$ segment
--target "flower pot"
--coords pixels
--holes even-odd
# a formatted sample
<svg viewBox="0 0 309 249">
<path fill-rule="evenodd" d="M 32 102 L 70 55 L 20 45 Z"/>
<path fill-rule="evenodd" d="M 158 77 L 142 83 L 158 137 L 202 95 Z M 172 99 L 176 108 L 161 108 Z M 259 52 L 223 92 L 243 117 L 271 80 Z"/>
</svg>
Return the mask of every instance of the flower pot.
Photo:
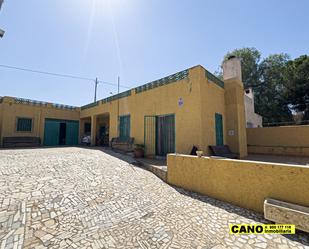
<svg viewBox="0 0 309 249">
<path fill-rule="evenodd" d="M 196 151 L 196 155 L 199 157 L 202 157 L 203 155 L 203 151 Z"/>
</svg>

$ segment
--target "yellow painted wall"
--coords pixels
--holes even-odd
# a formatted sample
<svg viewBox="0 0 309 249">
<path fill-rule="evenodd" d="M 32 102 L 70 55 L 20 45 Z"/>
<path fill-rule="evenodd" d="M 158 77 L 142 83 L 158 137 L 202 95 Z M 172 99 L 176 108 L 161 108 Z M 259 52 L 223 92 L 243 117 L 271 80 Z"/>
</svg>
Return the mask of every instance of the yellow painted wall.
<svg viewBox="0 0 309 249">
<path fill-rule="evenodd" d="M 272 198 L 309 207 L 309 167 L 303 166 L 278 164 L 226 159 L 200 158 L 192 156 L 170 154 L 167 161 L 168 167 L 168 183 L 192 191 L 196 192 L 252 210 L 263 213 L 263 203 L 266 198 Z"/>
<path fill-rule="evenodd" d="M 254 128 L 247 128 L 248 148 L 249 153 L 273 154 L 284 155 L 309 156 L 309 125 L 303 125 L 301 126 L 290 126 L 276 127 Z"/>
<path fill-rule="evenodd" d="M 131 92 L 131 96 L 119 99 L 119 116 L 130 114 L 131 118 L 131 137 L 135 137 L 135 143 L 144 143 L 144 116 L 158 115 L 175 114 L 176 144 L 176 153 L 190 153 L 193 145 L 195 145 L 207 152 L 209 145 L 214 145 L 214 120 L 216 111 L 221 113 L 224 120 L 224 90 L 213 83 L 209 83 L 205 76 L 205 70 L 202 66 L 197 66 L 189 69 L 189 77 L 185 79 L 146 91 L 136 94 L 134 88 Z M 118 136 L 117 131 L 117 100 L 107 103 L 101 103 L 95 107 L 81 111 L 81 118 L 108 113 L 110 114 L 110 139 Z M 179 98 L 183 98 L 184 106 L 178 106 Z"/>
<path fill-rule="evenodd" d="M 221 87 L 210 81 L 206 77 L 202 77 L 201 82 L 201 89 L 200 93 L 201 103 L 201 108 L 202 128 L 201 132 L 202 146 L 201 150 L 205 152 L 206 155 L 209 155 L 210 151 L 209 150 L 209 145 L 216 145 L 215 113 L 220 113 L 223 117 L 223 124 L 224 144 L 226 144 L 226 133 L 225 124 L 226 120 L 225 109 L 225 101 L 224 96 L 225 90 Z"/>
<path fill-rule="evenodd" d="M 2 108 L 2 118 L 1 141 L 1 145 L 3 141 L 3 137 L 20 136 L 31 136 L 40 137 L 43 144 L 45 118 L 61 119 L 68 120 L 79 120 L 80 114 L 79 108 L 76 110 L 59 109 L 52 106 L 52 104 L 48 104 L 47 106 L 38 106 L 30 104 L 19 104 L 15 103 L 14 98 L 8 97 L 4 97 L 3 103 L 1 104 Z M 16 132 L 17 120 L 18 117 L 27 118 L 32 118 L 32 132 Z"/>
</svg>

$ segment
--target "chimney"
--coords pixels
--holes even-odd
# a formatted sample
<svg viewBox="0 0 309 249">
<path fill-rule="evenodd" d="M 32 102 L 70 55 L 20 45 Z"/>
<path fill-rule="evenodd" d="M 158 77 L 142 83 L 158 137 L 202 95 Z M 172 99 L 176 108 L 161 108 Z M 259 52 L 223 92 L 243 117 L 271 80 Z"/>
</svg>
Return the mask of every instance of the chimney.
<svg viewBox="0 0 309 249">
<path fill-rule="evenodd" d="M 225 105 L 227 138 L 227 142 L 232 152 L 240 154 L 240 158 L 247 157 L 247 146 L 246 127 L 246 123 L 244 101 L 244 88 L 242 80 L 241 61 L 240 59 L 234 56 L 230 56 L 228 59 L 223 62 L 223 75 L 225 90 Z"/>
</svg>

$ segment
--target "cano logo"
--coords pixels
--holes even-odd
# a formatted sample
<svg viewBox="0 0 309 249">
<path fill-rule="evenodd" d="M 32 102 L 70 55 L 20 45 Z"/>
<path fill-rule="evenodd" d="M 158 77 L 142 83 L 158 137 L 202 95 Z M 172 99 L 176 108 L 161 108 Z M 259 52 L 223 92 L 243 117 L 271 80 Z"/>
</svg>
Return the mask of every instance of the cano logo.
<svg viewBox="0 0 309 249">
<path fill-rule="evenodd" d="M 295 234 L 295 225 L 291 224 L 255 224 L 257 225 L 249 224 L 230 224 L 230 234 Z"/>
</svg>

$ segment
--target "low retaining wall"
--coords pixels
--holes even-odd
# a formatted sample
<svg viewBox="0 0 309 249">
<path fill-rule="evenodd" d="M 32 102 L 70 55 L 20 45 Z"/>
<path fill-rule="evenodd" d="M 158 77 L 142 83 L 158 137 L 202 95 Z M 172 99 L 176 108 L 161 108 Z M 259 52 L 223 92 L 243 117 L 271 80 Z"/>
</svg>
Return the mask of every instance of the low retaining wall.
<svg viewBox="0 0 309 249">
<path fill-rule="evenodd" d="M 248 145 L 248 153 L 251 154 L 260 154 L 277 155 L 294 156 L 298 156 L 305 157 L 309 156 L 309 147 L 300 147 L 294 146 L 296 147 L 288 146 L 270 146 L 252 145 Z"/>
<path fill-rule="evenodd" d="M 200 158 L 193 156 L 169 154 L 168 157 L 168 183 L 221 200 L 252 210 L 263 213 L 263 203 L 266 198 L 272 198 L 284 201 L 309 207 L 309 167 L 303 166 L 268 163 L 239 160 L 223 159 L 217 159 L 205 157 Z"/>
<path fill-rule="evenodd" d="M 309 125 L 301 125 L 299 126 L 290 126 L 276 127 L 254 128 L 247 128 L 247 133 L 248 153 L 255 154 L 263 154 L 284 155 L 305 156 L 309 156 Z"/>
</svg>

